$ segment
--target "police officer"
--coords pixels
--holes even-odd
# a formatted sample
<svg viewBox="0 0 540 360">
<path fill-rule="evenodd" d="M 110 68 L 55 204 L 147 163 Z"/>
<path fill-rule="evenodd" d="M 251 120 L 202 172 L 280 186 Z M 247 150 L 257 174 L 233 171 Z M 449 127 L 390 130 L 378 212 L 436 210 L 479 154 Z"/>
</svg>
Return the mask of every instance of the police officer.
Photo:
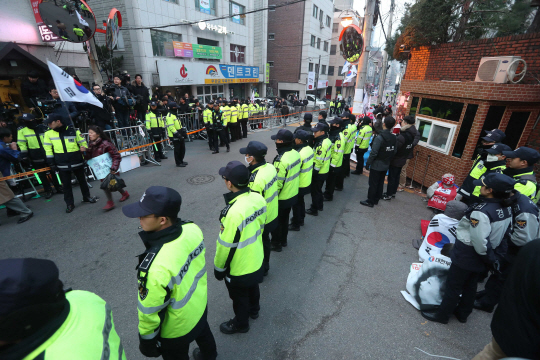
<svg viewBox="0 0 540 360">
<path fill-rule="evenodd" d="M 243 113 L 241 105 L 239 102 L 237 97 L 234 98 L 233 106 L 236 108 L 237 112 L 237 122 L 235 126 L 236 134 L 236 139 L 238 140 L 242 139 L 241 121 L 243 118 Z"/>
<path fill-rule="evenodd" d="M 231 123 L 231 110 L 228 104 L 228 102 L 224 101 L 223 100 L 221 108 L 222 113 L 223 121 L 227 135 L 228 141 L 232 143 L 231 133 L 232 135 L 231 128 L 232 128 Z"/>
<path fill-rule="evenodd" d="M 238 161 L 231 161 L 224 167 L 220 168 L 219 173 L 222 177 L 227 188 L 230 192 L 224 195 L 226 205 L 219 217 L 221 228 L 216 244 L 216 252 L 214 262 L 214 275 L 218 281 L 225 279 L 225 283 L 232 301 L 235 317 L 221 324 L 220 331 L 226 334 L 244 333 L 249 331 L 249 318 L 258 319 L 260 307 L 259 303 L 260 295 L 258 283 L 262 281 L 264 269 L 263 264 L 264 254 L 262 236 L 267 215 L 267 202 L 261 195 L 253 191 L 248 187 L 250 176 L 248 168 Z"/>
<path fill-rule="evenodd" d="M 314 137 L 313 136 L 311 124 L 312 120 L 312 114 L 310 113 L 305 113 L 304 116 L 304 123 L 296 128 L 294 132 L 295 135 L 297 131 L 298 131 L 302 130 L 308 132 L 308 134 L 307 145 L 311 147 L 313 146 Z"/>
<path fill-rule="evenodd" d="M 289 229 L 291 231 L 300 231 L 300 226 L 304 226 L 305 210 L 305 203 L 304 199 L 305 195 L 311 193 L 311 185 L 312 179 L 314 154 L 313 150 L 308 143 L 312 135 L 311 128 L 310 131 L 298 130 L 294 132 L 295 144 L 294 149 L 300 154 L 301 162 L 301 166 L 299 178 L 299 184 L 298 201 L 292 208 L 293 215 Z"/>
<path fill-rule="evenodd" d="M 344 138 L 344 142 L 343 146 L 344 148 L 342 165 L 339 174 L 336 178 L 336 182 L 335 189 L 342 192 L 344 184 L 344 178 L 350 176 L 350 155 L 353 149 L 354 143 L 354 138 L 356 129 L 356 125 L 354 125 L 356 118 L 354 114 L 346 113 L 342 120 L 342 133 Z"/>
<path fill-rule="evenodd" d="M 242 99 L 241 102 L 241 112 L 242 116 L 240 120 L 242 135 L 243 138 L 247 138 L 247 127 L 249 116 L 249 105 L 247 100 Z"/>
<path fill-rule="evenodd" d="M 332 152 L 332 143 L 328 136 L 328 126 L 324 123 L 320 122 L 313 128 L 314 138 L 314 166 L 312 174 L 311 192 L 312 202 L 310 208 L 306 210 L 306 214 L 314 216 L 318 216 L 318 212 L 323 210 L 323 193 L 322 188 L 324 183 L 328 177 Z"/>
<path fill-rule="evenodd" d="M 227 148 L 227 152 L 230 152 L 230 147 L 226 127 L 227 124 L 222 111 L 220 108 L 220 102 L 215 102 L 212 114 L 212 122 L 214 141 L 213 139 L 214 149 L 213 154 L 219 153 L 219 145 L 220 141 L 225 144 Z"/>
<path fill-rule="evenodd" d="M 478 293 L 477 298 L 474 304 L 474 308 L 491 313 L 496 305 L 498 304 L 504 283 L 521 248 L 534 239 L 540 236 L 540 230 L 539 211 L 536 205 L 526 195 L 522 194 L 518 191 L 514 191 L 512 198 L 513 203 L 512 208 L 512 226 L 510 238 L 507 239 L 508 249 L 505 255 L 499 259 L 500 263 L 500 267 L 499 271 L 493 272 L 486 283 L 485 290 Z M 518 186 L 516 182 L 514 189 Z"/>
<path fill-rule="evenodd" d="M 250 102 L 248 106 L 249 116 L 249 120 L 254 120 L 254 116 L 255 118 L 257 114 L 257 108 L 254 103 L 252 103 Z M 252 131 L 256 129 L 258 125 L 254 122 L 256 121 L 251 121 L 250 126 Z"/>
<path fill-rule="evenodd" d="M 155 158 L 156 161 L 161 162 L 162 159 L 168 159 L 163 153 L 163 145 L 161 141 L 165 131 L 165 126 L 162 115 L 162 109 L 158 109 L 158 105 L 154 100 L 150 104 L 150 111 L 146 114 L 146 118 L 145 125 L 152 137 L 153 142 L 160 142 L 155 145 L 155 149 L 157 146 L 157 150 Z"/>
<path fill-rule="evenodd" d="M 332 113 L 335 107 L 335 103 L 334 100 L 331 100 L 329 106 L 330 111 L 330 115 L 332 115 Z"/>
<path fill-rule="evenodd" d="M 326 122 L 327 116 L 327 112 L 325 111 L 320 111 L 318 115 L 318 122 L 320 122 L 324 123 L 329 129 L 329 125 L 327 121 Z"/>
<path fill-rule="evenodd" d="M 188 359 L 189 344 L 195 340 L 199 346 L 193 353 L 194 359 L 216 359 L 217 354 L 215 341 L 207 321 L 207 275 L 205 259 L 205 246 L 201 229 L 191 221 L 182 221 L 178 216 L 182 200 L 180 195 L 175 189 L 159 186 L 152 186 L 147 189 L 138 202 L 124 206 L 122 210 L 125 216 L 139 219 L 142 230 L 139 234 L 146 249 L 140 256 L 137 268 L 138 290 L 139 349 L 146 357 L 157 357 L 162 355 L 164 360 L 173 359 Z"/>
<path fill-rule="evenodd" d="M 214 151 L 214 137 L 213 122 L 213 118 L 212 116 L 214 103 L 215 102 L 211 101 L 207 104 L 207 108 L 203 111 L 203 121 L 205 125 L 207 134 L 209 147 L 211 151 Z"/>
<path fill-rule="evenodd" d="M 238 138 L 237 136 L 238 132 L 238 110 L 234 102 L 229 102 L 230 116 L 229 131 L 230 129 L 231 142 L 235 142 Z"/>
<path fill-rule="evenodd" d="M 181 132 L 182 126 L 179 119 L 171 112 L 169 112 L 166 117 L 166 127 L 169 139 L 173 140 L 174 152 L 174 156 L 177 167 L 184 167 L 189 164 L 183 160 L 185 155 L 185 141 L 183 136 Z"/>
<path fill-rule="evenodd" d="M 384 184 L 384 179 L 389 168 L 390 162 L 396 151 L 396 136 L 389 131 L 395 126 L 395 119 L 388 115 L 383 122 L 383 129 L 379 135 L 373 140 L 371 151 L 365 166 L 366 170 L 370 170 L 368 196 L 367 200 L 361 201 L 360 204 L 370 207 L 377 205 L 382 196 Z"/>
<path fill-rule="evenodd" d="M 53 171 L 58 171 L 63 185 L 64 197 L 67 207 L 65 212 L 70 213 L 75 209 L 71 181 L 71 173 L 74 173 L 78 181 L 83 197 L 82 202 L 93 203 L 97 202 L 97 197 L 91 197 L 84 171 L 84 162 L 82 152 L 87 150 L 87 144 L 79 130 L 75 130 L 73 126 L 66 126 L 61 116 L 57 114 L 49 114 L 46 121 L 48 126 L 52 131 L 46 131 L 43 141 L 43 146 L 45 150 L 47 162 Z"/>
<path fill-rule="evenodd" d="M 422 316 L 428 320 L 446 324 L 453 313 L 460 322 L 465 323 L 473 308 L 479 275 L 488 268 L 498 272 L 500 267 L 498 258 L 504 255 L 506 248 L 504 237 L 509 235 L 511 229 L 512 217 L 510 206 L 516 201 L 510 197 L 516 181 L 505 175 L 494 172 L 488 174 L 480 179 L 474 181 L 474 185 L 481 186 L 482 201 L 469 207 L 458 224 L 456 232 L 456 242 L 451 255 L 452 262 L 446 282 L 446 288 L 441 305 L 436 312 L 430 312 L 422 311 Z"/>
<path fill-rule="evenodd" d="M 293 149 L 294 135 L 288 130 L 284 129 L 280 129 L 276 135 L 272 135 L 270 139 L 275 140 L 278 154 L 274 159 L 273 164 L 277 171 L 277 183 L 279 203 L 278 221 L 279 225 L 272 234 L 272 251 L 280 252 L 282 248 L 287 246 L 287 240 L 289 221 L 289 217 L 292 207 L 298 202 L 299 181 L 299 177 L 301 166 L 301 161 L 300 154 Z"/>
<path fill-rule="evenodd" d="M 332 201 L 334 192 L 336 186 L 337 178 L 341 176 L 341 169 L 346 141 L 345 137 L 342 132 L 342 118 L 337 117 L 330 121 L 329 120 L 330 125 L 329 138 L 332 143 L 330 166 L 328 177 L 326 180 L 326 186 L 324 194 L 324 201 Z"/>
<path fill-rule="evenodd" d="M 487 156 L 486 150 L 490 148 L 497 143 L 501 143 L 506 139 L 506 134 L 502 131 L 498 129 L 494 129 L 489 131 L 485 131 L 487 135 L 480 139 L 480 145 L 475 150 L 475 156 L 472 157 L 476 158 L 471 167 L 471 171 L 475 167 L 480 160 L 485 161 Z"/>
<path fill-rule="evenodd" d="M 533 169 L 533 165 L 537 163 L 540 158 L 540 155 L 537 150 L 526 147 L 521 147 L 513 151 L 503 151 L 502 154 L 508 159 L 507 166 L 503 173 L 517 180 L 526 180 L 525 184 L 517 182 L 514 190 L 518 190 L 522 194 L 532 199 L 536 198 L 537 182 Z"/>
<path fill-rule="evenodd" d="M 104 358 L 104 353 L 110 360 L 125 360 L 126 358 L 121 341 L 116 331 L 110 305 L 98 296 L 90 292 L 81 290 L 64 291 L 57 266 L 51 260 L 27 258 L 0 260 L 0 296 L 2 303 L 0 310 L 0 358 L 4 360 L 31 359 L 53 360 L 72 359 L 90 360 Z"/>
<path fill-rule="evenodd" d="M 23 161 L 26 159 L 30 161 L 33 169 L 36 170 L 47 167 L 45 150 L 43 146 L 44 132 L 49 131 L 48 127 L 41 123 L 37 122 L 33 114 L 25 113 L 18 119 L 22 121 L 23 126 L 19 127 L 17 137 L 17 144 L 20 148 Z M 53 195 L 53 191 L 48 177 L 49 173 L 57 193 L 63 194 L 63 190 L 54 172 L 47 171 L 38 175 L 40 178 L 45 192 L 44 197 L 49 200 Z"/>
<path fill-rule="evenodd" d="M 364 155 L 367 151 L 369 147 L 370 140 L 373 133 L 373 130 L 370 125 L 371 121 L 369 117 L 366 116 L 362 118 L 361 123 L 357 127 L 358 131 L 357 132 L 354 151 L 355 151 L 357 162 L 356 170 L 350 173 L 359 175 L 363 173 L 364 163 Z"/>
<path fill-rule="evenodd" d="M 274 231 L 278 225 L 278 199 L 277 176 L 277 172 L 273 165 L 266 162 L 265 157 L 267 153 L 267 147 L 263 143 L 256 141 L 250 141 L 247 147 L 240 149 L 240 153 L 245 155 L 245 160 L 248 165 L 248 170 L 250 171 L 249 188 L 253 191 L 257 192 L 263 196 L 267 203 L 267 213 L 266 222 L 262 236 L 262 240 L 264 249 L 264 275 L 267 276 L 269 269 L 269 261 L 271 249 L 270 232 Z"/>
</svg>

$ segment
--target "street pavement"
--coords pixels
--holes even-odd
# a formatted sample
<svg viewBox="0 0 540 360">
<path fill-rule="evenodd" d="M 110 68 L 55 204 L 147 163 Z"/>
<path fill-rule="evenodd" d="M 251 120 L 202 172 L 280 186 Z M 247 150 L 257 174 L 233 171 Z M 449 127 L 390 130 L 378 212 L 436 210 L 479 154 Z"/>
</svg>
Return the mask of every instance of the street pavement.
<svg viewBox="0 0 540 360">
<path fill-rule="evenodd" d="M 222 195 L 227 191 L 217 170 L 231 160 L 245 161 L 238 150 L 250 140 L 262 141 L 270 148 L 266 160 L 271 162 L 277 152 L 270 136 L 275 130 L 258 132 L 241 141 L 231 144 L 231 152 L 212 155 L 205 141 L 196 141 L 187 144 L 187 168 L 175 168 L 171 150 L 161 166 L 148 165 L 123 174 L 131 197 L 126 203 L 138 201 L 144 190 L 151 185 L 169 186 L 179 191 L 183 199 L 180 217 L 194 221 L 204 232 L 208 275 L 208 321 L 216 339 L 220 359 L 432 359 L 418 349 L 428 353 L 458 359 L 472 359 L 491 339 L 490 328 L 491 314 L 474 311 L 465 325 L 452 318 L 448 325 L 427 322 L 402 296 L 410 264 L 418 261 L 417 251 L 411 246 L 411 239 L 420 237 L 420 219 L 430 219 L 431 213 L 418 195 L 406 192 L 398 193 L 397 198 L 371 209 L 360 205 L 367 193 L 368 177 L 351 175 L 345 182 L 345 191 L 335 193 L 333 202 L 327 202 L 318 217 L 307 216 L 302 232 L 289 232 L 288 246 L 280 253 L 272 253 L 269 274 L 261 285 L 261 309 L 259 318 L 251 321 L 251 330 L 246 334 L 225 335 L 219 332 L 219 324 L 234 316 L 224 283 L 216 281 L 213 275 L 213 260 L 219 228 L 219 212 L 225 205 Z M 74 187 L 76 207 L 73 213 L 67 215 L 62 197 L 56 194 L 49 202 L 42 198 L 28 201 L 36 216 L 29 221 L 18 226 L 15 218 L 6 219 L 4 210 L 0 216 L 0 245 L 3 250 L 1 258 L 20 257 L 48 258 L 56 262 L 65 287 L 92 291 L 106 300 L 112 307 L 116 329 L 122 339 L 128 359 L 144 359 L 138 350 L 136 256 L 145 250 L 138 234 L 139 220 L 124 217 L 119 207 L 105 214 L 101 209 L 106 203 L 98 182 L 93 182 L 92 194 L 102 197 L 97 204 L 80 204 L 81 196 L 79 189 Z M 196 176 L 195 185 L 187 181 Z M 207 183 L 206 175 L 215 179 Z"/>
</svg>

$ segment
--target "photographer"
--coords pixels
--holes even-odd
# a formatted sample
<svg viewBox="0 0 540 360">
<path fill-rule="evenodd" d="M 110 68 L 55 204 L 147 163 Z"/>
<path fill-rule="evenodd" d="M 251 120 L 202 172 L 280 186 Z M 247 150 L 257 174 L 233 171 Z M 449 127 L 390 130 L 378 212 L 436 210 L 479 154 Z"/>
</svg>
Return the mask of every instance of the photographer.
<svg viewBox="0 0 540 360">
<path fill-rule="evenodd" d="M 103 108 L 98 107 L 90 104 L 89 107 L 91 117 L 94 119 L 94 123 L 98 126 L 103 129 L 108 130 L 112 129 L 112 117 L 111 110 L 110 99 L 102 93 L 102 89 L 99 85 L 95 84 L 93 87 L 93 92 L 97 99 L 103 104 Z"/>
<path fill-rule="evenodd" d="M 130 110 L 127 97 L 132 95 L 126 87 L 122 86 L 122 76 L 118 74 L 113 77 L 114 84 L 112 87 L 112 95 L 113 103 L 119 128 L 129 127 L 129 116 Z"/>
<path fill-rule="evenodd" d="M 56 88 L 53 84 L 49 92 L 51 98 L 57 101 L 51 114 L 57 114 L 62 118 L 62 122 L 67 126 L 73 126 L 73 119 L 80 114 L 79 112 L 73 103 L 68 101 L 64 102 L 61 100 L 58 92 Z"/>
<path fill-rule="evenodd" d="M 130 91 L 133 95 L 137 97 L 137 103 L 134 108 L 137 112 L 137 117 L 139 121 L 144 122 L 147 110 L 148 110 L 149 98 L 150 97 L 149 90 L 142 81 L 142 77 L 140 74 L 136 74 L 135 79 L 132 83 L 131 88 L 130 86 Z"/>
<path fill-rule="evenodd" d="M 27 74 L 27 78 L 21 85 L 21 94 L 26 105 L 32 110 L 34 109 L 36 105 L 34 102 L 35 98 L 44 98 L 48 97 L 48 88 L 46 82 L 42 79 L 39 78 L 38 72 L 34 70 L 30 70 Z"/>
</svg>

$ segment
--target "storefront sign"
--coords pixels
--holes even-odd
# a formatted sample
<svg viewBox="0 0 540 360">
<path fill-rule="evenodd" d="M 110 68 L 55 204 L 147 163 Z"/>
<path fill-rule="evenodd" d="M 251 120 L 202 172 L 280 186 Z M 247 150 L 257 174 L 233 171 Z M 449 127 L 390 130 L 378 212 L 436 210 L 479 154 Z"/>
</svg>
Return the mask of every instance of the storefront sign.
<svg viewBox="0 0 540 360">
<path fill-rule="evenodd" d="M 241 24 L 241 20 L 239 15 L 237 14 L 240 14 L 240 6 L 236 4 L 232 3 L 231 6 L 232 8 L 232 12 L 234 16 L 232 17 L 232 21 L 236 23 Z"/>
<path fill-rule="evenodd" d="M 201 20 L 197 23 L 200 30 L 209 30 L 217 32 L 221 34 L 227 34 L 227 28 L 223 26 L 219 25 L 216 25 L 210 22 L 206 22 Z"/>
<path fill-rule="evenodd" d="M 163 59 L 157 61 L 160 83 L 161 86 L 171 86 L 193 84 L 223 84 L 246 83 L 255 83 L 259 82 L 259 67 L 199 63 L 183 61 L 175 59 Z"/>
<path fill-rule="evenodd" d="M 308 72 L 307 83 L 307 90 L 314 90 L 315 76 L 315 72 Z"/>
<path fill-rule="evenodd" d="M 173 41 L 174 56 L 177 57 L 194 58 L 217 59 L 222 59 L 222 48 L 220 47 L 195 44 Z M 166 52 L 166 56 L 170 56 Z"/>
<path fill-rule="evenodd" d="M 270 72 L 270 64 L 268 63 L 266 63 L 266 70 L 265 83 L 269 84 Z"/>
<path fill-rule="evenodd" d="M 199 3 L 200 11 L 207 14 L 211 14 L 210 4 L 210 0 L 199 0 Z"/>
</svg>

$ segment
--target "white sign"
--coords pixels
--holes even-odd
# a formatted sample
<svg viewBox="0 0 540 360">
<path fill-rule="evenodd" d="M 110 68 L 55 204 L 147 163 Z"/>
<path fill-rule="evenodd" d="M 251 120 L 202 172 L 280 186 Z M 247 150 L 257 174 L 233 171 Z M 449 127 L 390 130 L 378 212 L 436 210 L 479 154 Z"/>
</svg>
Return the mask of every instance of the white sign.
<svg viewBox="0 0 540 360">
<path fill-rule="evenodd" d="M 318 83 L 317 87 L 318 89 L 327 88 L 328 86 L 328 80 L 319 80 Z"/>
<path fill-rule="evenodd" d="M 315 84 L 315 72 L 308 72 L 307 83 L 307 90 L 314 90 Z"/>
<path fill-rule="evenodd" d="M 227 34 L 227 28 L 223 26 L 219 25 L 216 25 L 210 22 L 206 22 L 201 20 L 197 24 L 200 30 L 209 30 L 217 32 L 221 34 Z"/>
<path fill-rule="evenodd" d="M 91 168 L 95 175 L 97 179 L 102 180 L 110 173 L 112 165 L 112 159 L 109 153 L 105 153 L 97 157 L 88 160 L 88 164 Z"/>
</svg>

